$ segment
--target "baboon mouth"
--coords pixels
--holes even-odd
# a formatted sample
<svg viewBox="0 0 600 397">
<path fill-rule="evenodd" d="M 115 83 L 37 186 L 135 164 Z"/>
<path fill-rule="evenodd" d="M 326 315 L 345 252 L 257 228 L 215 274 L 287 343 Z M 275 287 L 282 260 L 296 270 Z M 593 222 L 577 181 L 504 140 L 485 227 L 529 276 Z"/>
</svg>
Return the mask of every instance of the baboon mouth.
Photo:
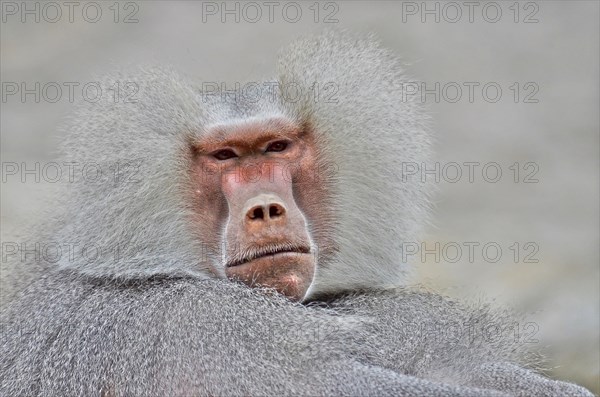
<svg viewBox="0 0 600 397">
<path fill-rule="evenodd" d="M 249 250 L 240 257 L 235 257 L 226 264 L 226 267 L 234 267 L 265 257 L 281 254 L 310 254 L 310 247 L 302 245 L 295 245 L 291 246 L 285 245 L 287 246 L 261 247 Z"/>
</svg>

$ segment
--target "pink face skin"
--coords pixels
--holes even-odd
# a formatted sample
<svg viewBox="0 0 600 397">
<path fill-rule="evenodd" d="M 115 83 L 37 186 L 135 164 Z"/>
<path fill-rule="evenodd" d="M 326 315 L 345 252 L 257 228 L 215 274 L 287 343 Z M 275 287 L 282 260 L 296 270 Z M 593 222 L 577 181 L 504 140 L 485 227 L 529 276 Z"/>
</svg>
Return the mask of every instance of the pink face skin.
<svg viewBox="0 0 600 397">
<path fill-rule="evenodd" d="M 328 225 L 331 215 L 325 178 L 318 174 L 318 153 L 315 138 L 309 128 L 300 128 L 284 118 L 266 120 L 215 127 L 194 144 L 194 171 L 196 224 L 201 225 L 198 238 L 217 249 L 224 247 L 222 266 L 227 277 L 244 282 L 250 286 L 271 287 L 293 300 L 302 300 L 313 280 L 317 263 L 317 249 L 330 251 L 333 246 L 327 237 Z M 311 233 L 310 226 L 317 231 Z"/>
</svg>

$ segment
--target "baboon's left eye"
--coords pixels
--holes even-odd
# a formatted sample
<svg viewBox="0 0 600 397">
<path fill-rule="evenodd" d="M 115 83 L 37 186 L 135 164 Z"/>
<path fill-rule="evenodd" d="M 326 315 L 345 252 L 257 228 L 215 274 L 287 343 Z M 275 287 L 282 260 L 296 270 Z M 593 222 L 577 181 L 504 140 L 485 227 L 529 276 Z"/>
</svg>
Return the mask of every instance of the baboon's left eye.
<svg viewBox="0 0 600 397">
<path fill-rule="evenodd" d="M 266 150 L 266 152 L 279 152 L 283 151 L 287 148 L 288 144 L 288 142 L 284 141 L 277 141 L 270 144 L 269 144 Z"/>
</svg>

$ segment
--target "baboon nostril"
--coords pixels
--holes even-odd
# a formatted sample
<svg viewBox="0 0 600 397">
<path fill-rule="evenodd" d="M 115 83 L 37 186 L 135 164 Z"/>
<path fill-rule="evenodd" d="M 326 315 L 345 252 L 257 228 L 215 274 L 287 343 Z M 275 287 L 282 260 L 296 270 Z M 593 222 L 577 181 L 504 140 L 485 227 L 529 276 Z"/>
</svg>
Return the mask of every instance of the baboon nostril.
<svg viewBox="0 0 600 397">
<path fill-rule="evenodd" d="M 250 199 L 245 208 L 245 220 L 255 223 L 259 222 L 280 221 L 286 218 L 286 208 L 281 200 L 273 195 L 268 195 L 264 194 Z"/>
<path fill-rule="evenodd" d="M 275 204 L 273 204 L 269 206 L 269 217 L 272 218 L 280 217 L 280 216 L 284 215 L 285 211 L 283 207 L 279 205 Z"/>
<path fill-rule="evenodd" d="M 250 211 L 248 215 L 250 219 L 264 219 L 264 213 L 262 207 L 259 206 Z"/>
<path fill-rule="evenodd" d="M 246 215 L 248 219 L 255 220 L 263 220 L 276 219 L 285 215 L 285 210 L 282 205 L 276 204 L 271 204 L 266 207 L 261 205 L 254 207 L 249 210 Z M 268 212 L 266 211 L 268 206 Z"/>
</svg>

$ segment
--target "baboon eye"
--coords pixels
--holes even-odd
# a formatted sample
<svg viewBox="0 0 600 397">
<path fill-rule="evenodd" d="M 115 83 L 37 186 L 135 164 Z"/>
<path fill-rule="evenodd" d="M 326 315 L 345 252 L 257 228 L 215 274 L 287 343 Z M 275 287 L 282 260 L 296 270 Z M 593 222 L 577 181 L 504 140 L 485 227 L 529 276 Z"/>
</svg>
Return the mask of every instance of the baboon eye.
<svg viewBox="0 0 600 397">
<path fill-rule="evenodd" d="M 266 152 L 279 152 L 284 151 L 287 147 L 289 142 L 285 141 L 277 141 L 269 144 L 266 150 Z"/>
<path fill-rule="evenodd" d="M 218 160 L 225 160 L 237 157 L 236 153 L 233 150 L 229 149 L 223 149 L 213 153 L 213 157 L 217 159 Z"/>
</svg>

